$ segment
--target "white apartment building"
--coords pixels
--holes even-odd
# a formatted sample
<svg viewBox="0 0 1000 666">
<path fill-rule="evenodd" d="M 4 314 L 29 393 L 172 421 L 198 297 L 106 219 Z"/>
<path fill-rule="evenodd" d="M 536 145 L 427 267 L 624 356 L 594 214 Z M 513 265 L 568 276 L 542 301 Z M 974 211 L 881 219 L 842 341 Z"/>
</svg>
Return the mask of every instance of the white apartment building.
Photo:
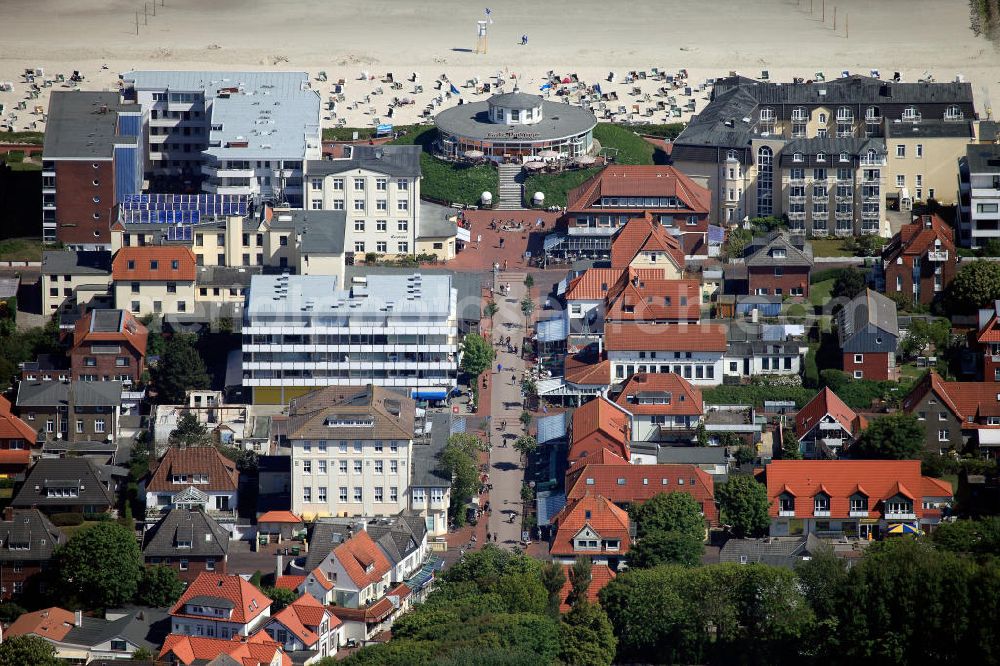
<svg viewBox="0 0 1000 666">
<path fill-rule="evenodd" d="M 306 163 L 306 201 L 302 206 L 312 210 L 346 211 L 347 221 L 346 251 L 362 257 L 369 252 L 384 255 L 410 255 L 416 253 L 416 241 L 420 219 L 420 147 L 404 145 L 360 146 L 346 146 L 346 158 L 310 161 Z"/>
<path fill-rule="evenodd" d="M 337 516 L 387 516 L 400 513 L 405 508 L 412 462 L 412 443 L 416 405 L 414 400 L 382 387 L 369 386 L 332 386 L 320 389 L 290 401 L 287 437 L 291 446 L 292 496 L 292 512 L 307 518 Z"/>
<path fill-rule="evenodd" d="M 966 154 L 959 162 L 959 198 L 958 221 L 959 243 L 966 247 L 978 248 L 992 239 L 1000 239 L 1000 145 L 990 144 L 968 145 Z"/>
<path fill-rule="evenodd" d="M 723 382 L 724 359 L 727 351 L 726 332 L 723 326 L 706 324 L 651 324 L 640 322 L 610 324 L 605 327 L 604 345 L 612 371 L 612 381 L 619 383 L 637 373 L 674 373 L 696 386 L 716 386 Z"/>
<path fill-rule="evenodd" d="M 254 275 L 244 313 L 243 340 L 243 385 L 252 388 L 254 404 L 284 404 L 321 386 L 355 386 L 368 383 L 393 388 L 416 399 L 443 400 L 456 384 L 458 364 L 457 290 L 453 287 L 451 274 L 374 275 L 354 279 L 348 289 L 340 288 L 336 277 L 317 275 Z"/>
<path fill-rule="evenodd" d="M 147 147 L 146 156 L 150 178 L 175 177 L 201 184 L 201 190 L 208 193 L 249 195 L 261 200 L 285 202 L 294 207 L 303 206 L 303 178 L 305 161 L 322 157 L 319 92 L 311 89 L 308 74 L 304 72 L 274 72 L 142 71 L 123 74 L 123 96 L 126 101 L 139 102 L 143 112 L 143 136 Z"/>
</svg>

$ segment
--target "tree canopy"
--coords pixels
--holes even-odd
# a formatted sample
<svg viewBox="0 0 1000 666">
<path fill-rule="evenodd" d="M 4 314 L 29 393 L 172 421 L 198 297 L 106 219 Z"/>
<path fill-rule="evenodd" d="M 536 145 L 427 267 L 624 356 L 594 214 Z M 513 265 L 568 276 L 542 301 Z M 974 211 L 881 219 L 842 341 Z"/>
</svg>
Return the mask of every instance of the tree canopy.
<svg viewBox="0 0 1000 666">
<path fill-rule="evenodd" d="M 57 585 L 65 606 L 74 608 L 117 607 L 134 602 L 143 574 L 143 567 L 140 550 L 133 532 L 113 522 L 103 522 L 75 533 L 66 544 L 57 549 L 54 557 Z"/>
<path fill-rule="evenodd" d="M 852 299 L 864 290 L 867 285 L 867 274 L 862 270 L 851 268 L 841 270 L 834 282 L 831 292 L 831 297 L 836 298 L 841 298 Z"/>
<path fill-rule="evenodd" d="M 186 447 L 206 445 L 210 442 L 211 438 L 206 426 L 200 422 L 196 414 L 192 413 L 185 413 L 178 419 L 176 428 L 170 432 L 169 437 L 170 441 L 175 444 Z"/>
<path fill-rule="evenodd" d="M 949 303 L 954 312 L 962 314 L 974 314 L 979 308 L 987 306 L 1000 297 L 1000 264 L 988 261 L 971 261 L 963 263 L 949 287 L 947 295 Z"/>
<path fill-rule="evenodd" d="M 706 527 L 701 505 L 687 492 L 673 492 L 671 493 L 658 493 L 648 500 L 631 506 L 629 512 L 637 527 L 637 537 L 641 538 L 653 532 L 677 532 L 695 537 L 700 540 L 704 540 Z"/>
<path fill-rule="evenodd" d="M 478 462 L 479 455 L 485 448 L 479 437 L 468 433 L 458 433 L 450 436 L 446 445 L 440 456 L 440 466 L 452 476 L 449 513 L 457 525 L 465 525 L 465 506 L 477 492 L 480 484 Z"/>
<path fill-rule="evenodd" d="M 716 497 L 720 506 L 723 521 L 732 527 L 733 533 L 738 537 L 758 537 L 766 534 L 770 525 L 769 504 L 766 487 L 751 476 L 743 475 L 732 475 L 727 482 L 716 486 Z"/>
<path fill-rule="evenodd" d="M 196 347 L 197 337 L 191 334 L 176 334 L 168 341 L 157 365 L 154 375 L 159 401 L 166 404 L 183 404 L 188 390 L 203 389 L 210 387 L 210 379 L 204 362 Z"/>
<path fill-rule="evenodd" d="M 496 354 L 495 350 L 488 340 L 476 333 L 470 333 L 465 336 L 462 345 L 462 370 L 472 376 L 476 377 L 491 366 Z"/>
<path fill-rule="evenodd" d="M 166 566 L 152 566 L 144 569 L 138 586 L 137 597 L 137 602 L 142 605 L 153 607 L 169 607 L 178 599 L 183 591 L 184 587 L 173 568 Z"/>
<path fill-rule="evenodd" d="M 55 657 L 55 647 L 43 638 L 33 635 L 23 635 L 5 639 L 0 645 L 0 666 L 60 666 L 66 662 Z"/>
<path fill-rule="evenodd" d="M 896 412 L 872 420 L 859 439 L 850 449 L 850 455 L 855 458 L 872 459 L 902 460 L 919 458 L 922 452 L 925 438 L 924 426 L 915 416 L 904 412 Z"/>
</svg>

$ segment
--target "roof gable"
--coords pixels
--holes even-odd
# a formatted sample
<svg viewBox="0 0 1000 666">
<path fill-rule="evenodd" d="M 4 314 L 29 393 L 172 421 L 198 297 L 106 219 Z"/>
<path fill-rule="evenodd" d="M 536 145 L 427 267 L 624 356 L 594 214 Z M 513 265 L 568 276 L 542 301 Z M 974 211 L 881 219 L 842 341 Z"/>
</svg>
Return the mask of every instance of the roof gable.
<svg viewBox="0 0 1000 666">
<path fill-rule="evenodd" d="M 188 587 L 169 611 L 171 615 L 185 615 L 184 611 L 186 604 L 195 599 L 215 600 L 223 607 L 228 604 L 232 609 L 230 621 L 242 624 L 247 624 L 260 615 L 271 605 L 272 601 L 258 589 L 240 576 L 202 572 Z"/>
<path fill-rule="evenodd" d="M 121 247 L 112 259 L 112 276 L 115 281 L 194 281 L 196 277 L 196 263 L 193 251 L 185 246 L 169 245 L 171 246 L 149 246 Z"/>
<path fill-rule="evenodd" d="M 662 253 L 673 265 L 676 270 L 681 271 L 685 265 L 684 252 L 678 239 L 671 235 L 665 227 L 654 220 L 651 214 L 646 213 L 642 216 L 631 218 L 618 233 L 612 241 L 611 254 L 611 267 L 623 269 L 629 266 L 640 253 L 647 252 Z"/>
<path fill-rule="evenodd" d="M 146 489 L 154 492 L 158 491 L 179 492 L 189 487 L 194 487 L 201 492 L 234 492 L 238 490 L 239 476 L 235 463 L 224 456 L 215 447 L 207 446 L 199 447 L 170 447 L 152 473 Z M 193 478 L 195 474 L 207 476 L 206 482 L 193 486 Z M 173 479 L 178 475 L 186 477 L 186 481 L 174 483 Z"/>
<path fill-rule="evenodd" d="M 801 439 L 817 426 L 826 416 L 830 417 L 853 436 L 859 435 L 864 423 L 863 419 L 843 402 L 831 389 L 825 387 L 796 414 L 795 420 L 796 434 Z"/>
</svg>

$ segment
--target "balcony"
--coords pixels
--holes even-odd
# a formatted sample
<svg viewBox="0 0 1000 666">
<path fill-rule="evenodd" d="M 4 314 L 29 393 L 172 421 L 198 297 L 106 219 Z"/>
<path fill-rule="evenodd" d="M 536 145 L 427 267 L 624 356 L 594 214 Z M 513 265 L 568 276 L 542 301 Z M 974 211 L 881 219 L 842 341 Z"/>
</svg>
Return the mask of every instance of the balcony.
<svg viewBox="0 0 1000 666">
<path fill-rule="evenodd" d="M 804 204 L 806 197 L 804 196 L 789 196 L 788 199 L 789 204 Z"/>
<path fill-rule="evenodd" d="M 800 177 L 790 176 L 787 182 L 791 185 L 797 185 L 801 186 L 805 184 L 805 180 L 804 176 Z"/>
<path fill-rule="evenodd" d="M 794 509 L 779 509 L 779 517 L 794 517 L 795 513 Z"/>
<path fill-rule="evenodd" d="M 886 159 L 884 156 L 879 158 L 870 158 L 866 157 L 861 159 L 860 163 L 862 167 L 867 167 L 886 166 Z"/>
<path fill-rule="evenodd" d="M 853 220 L 853 211 L 838 211 L 834 214 L 837 220 Z"/>
<path fill-rule="evenodd" d="M 853 203 L 854 199 L 852 195 L 837 195 L 835 198 L 836 203 L 844 204 L 848 204 Z"/>
<path fill-rule="evenodd" d="M 869 516 L 869 512 L 866 510 L 859 510 L 851 509 L 849 512 L 849 517 L 854 518 L 866 518 Z"/>
<path fill-rule="evenodd" d="M 949 251 L 945 250 L 939 250 L 935 251 L 928 251 L 928 257 L 929 261 L 936 262 L 944 262 L 948 261 L 949 257 Z"/>
<path fill-rule="evenodd" d="M 583 226 L 570 226 L 567 230 L 568 235 L 573 236 L 597 236 L 608 237 L 613 235 L 618 231 L 619 227 L 615 226 L 587 227 Z"/>
<path fill-rule="evenodd" d="M 814 510 L 814 517 L 830 517 L 831 513 L 829 509 L 825 510 L 821 510 L 817 509 L 818 510 Z"/>
<path fill-rule="evenodd" d="M 884 518 L 888 520 L 916 520 L 916 515 L 912 511 L 906 512 L 887 511 L 884 512 Z"/>
<path fill-rule="evenodd" d="M 788 212 L 787 215 L 790 220 L 805 220 L 805 212 L 803 211 L 801 212 Z"/>
<path fill-rule="evenodd" d="M 879 211 L 863 211 L 861 215 L 863 219 L 879 219 L 880 215 Z"/>
</svg>

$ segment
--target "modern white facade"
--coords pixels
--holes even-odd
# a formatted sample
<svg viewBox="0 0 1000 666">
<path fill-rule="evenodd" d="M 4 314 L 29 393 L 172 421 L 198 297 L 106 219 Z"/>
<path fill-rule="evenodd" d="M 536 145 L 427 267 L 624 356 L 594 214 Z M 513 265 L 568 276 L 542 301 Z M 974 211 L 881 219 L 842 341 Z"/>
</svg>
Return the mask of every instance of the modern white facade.
<svg viewBox="0 0 1000 666">
<path fill-rule="evenodd" d="M 243 334 L 243 384 L 253 388 L 255 403 L 282 404 L 317 387 L 371 384 L 392 388 L 416 398 L 443 400 L 455 385 L 458 367 L 457 289 L 453 288 L 450 275 L 374 275 L 356 280 L 345 290 L 333 276 L 253 276 L 246 307 Z"/>
<path fill-rule="evenodd" d="M 304 165 L 307 160 L 318 159 L 322 155 L 319 93 L 311 88 L 306 72 L 273 72 L 143 71 L 123 74 L 125 100 L 139 102 L 143 112 L 143 135 L 147 148 L 147 164 L 151 177 L 171 176 L 201 183 L 201 190 L 207 193 L 249 195 L 259 199 L 302 207 Z"/>
<path fill-rule="evenodd" d="M 978 248 L 993 239 L 1000 239 L 1000 145 L 969 145 L 966 156 L 959 161 L 959 199 L 958 220 L 959 242 L 966 247 Z"/>
<path fill-rule="evenodd" d="M 609 350 L 606 355 L 612 367 L 614 381 L 621 381 L 636 373 L 654 372 L 671 372 L 682 377 L 694 385 L 703 386 L 714 386 L 723 383 L 724 351 L 681 351 L 675 352 L 636 350 Z"/>
</svg>

